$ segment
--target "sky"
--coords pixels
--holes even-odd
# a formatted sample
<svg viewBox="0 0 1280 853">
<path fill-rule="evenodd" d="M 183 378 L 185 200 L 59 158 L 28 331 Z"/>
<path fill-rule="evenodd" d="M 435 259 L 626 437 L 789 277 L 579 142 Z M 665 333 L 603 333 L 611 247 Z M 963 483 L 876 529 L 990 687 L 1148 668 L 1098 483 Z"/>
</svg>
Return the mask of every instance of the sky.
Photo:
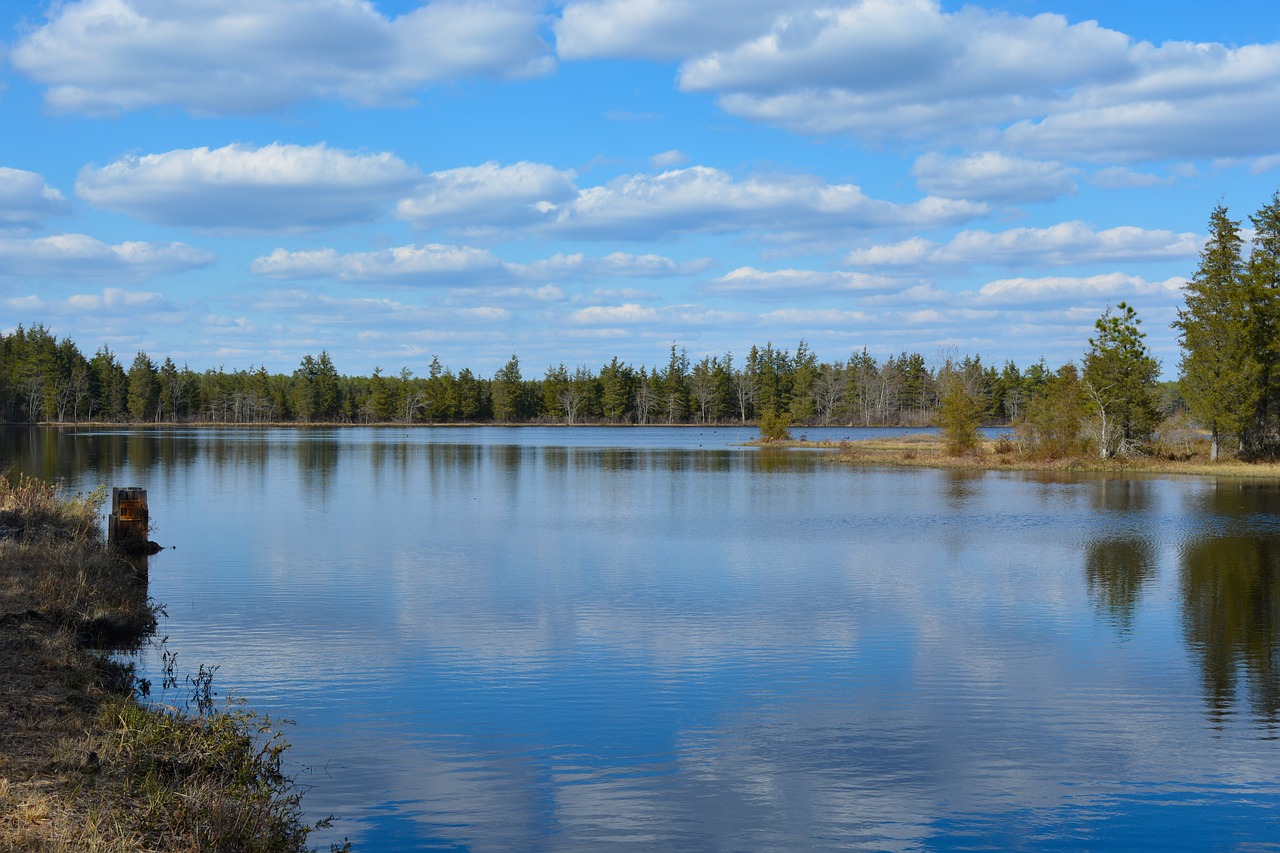
<svg viewBox="0 0 1280 853">
<path fill-rule="evenodd" d="M 293 371 L 304 355 L 328 351 L 340 373 L 426 372 L 429 361 L 490 376 L 515 353 L 527 378 L 556 365 L 665 364 L 673 344 L 696 360 L 770 344 L 793 351 L 803 339 L 822 361 L 841 361 L 865 347 L 878 359 L 909 350 L 936 364 L 949 355 L 979 355 L 988 364 L 1079 361 L 1101 312 L 1123 300 L 1135 307 L 1166 378 L 1177 376 L 1175 317 L 1216 203 L 1244 222 L 1280 188 L 1280 17 L 1245 3 L 1002 0 L 975 5 L 925 0 L 571 0 L 555 3 L 496 0 L 6 0 L 0 7 L 0 330 L 41 323 L 89 355 L 107 345 L 128 365 L 138 350 L 199 369 Z"/>
</svg>

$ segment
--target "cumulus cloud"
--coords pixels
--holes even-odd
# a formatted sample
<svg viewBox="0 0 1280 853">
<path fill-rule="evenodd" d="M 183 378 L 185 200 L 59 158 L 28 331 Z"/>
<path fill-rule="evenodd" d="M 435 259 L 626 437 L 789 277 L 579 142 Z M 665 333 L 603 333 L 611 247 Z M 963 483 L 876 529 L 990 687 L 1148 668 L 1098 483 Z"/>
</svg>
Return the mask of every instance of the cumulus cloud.
<svg viewBox="0 0 1280 853">
<path fill-rule="evenodd" d="M 333 98 L 364 105 L 399 103 L 418 88 L 458 77 L 516 77 L 547 73 L 554 64 L 540 35 L 541 11 L 529 0 L 441 0 L 425 4 L 391 19 L 363 0 L 227 0 L 220 2 L 156 2 L 152 0 L 83 0 L 54 4 L 45 23 L 24 36 L 11 51 L 10 62 L 21 72 L 47 87 L 46 100 L 56 110 L 104 113 L 174 104 L 198 114 L 266 113 L 310 98 Z"/>
<path fill-rule="evenodd" d="M 499 259 L 487 251 L 461 246 L 428 244 L 397 247 L 379 251 L 342 254 L 331 248 L 291 252 L 279 247 L 269 255 L 257 258 L 251 265 L 250 271 L 264 277 L 279 280 L 330 279 L 351 282 L 375 282 L 408 285 L 451 285 L 508 279 L 512 275 Z"/>
<path fill-rule="evenodd" d="M 918 157 L 911 172 L 921 190 L 935 196 L 1009 203 L 1044 201 L 1075 193 L 1076 187 L 1072 180 L 1073 170 L 1058 162 L 1045 162 L 1020 159 L 997 152 L 985 152 L 951 158 L 932 152 Z"/>
<path fill-rule="evenodd" d="M 737 233 L 764 230 L 770 239 L 808 238 L 813 232 L 890 227 L 933 227 L 963 222 L 988 211 L 984 204 L 929 196 L 907 205 L 869 198 L 854 184 L 829 184 L 813 175 L 756 175 L 739 179 L 719 169 L 703 166 L 621 176 L 608 184 L 579 189 L 573 182 L 574 174 L 538 164 L 521 163 L 508 167 L 489 164 L 434 174 L 397 208 L 399 215 L 418 225 L 482 233 L 505 228 L 519 228 L 549 236 L 570 238 L 644 240 L 686 233 Z"/>
<path fill-rule="evenodd" d="M 811 3 L 782 0 L 586 0 L 574 0 L 566 4 L 554 26 L 557 54 L 564 59 L 623 57 L 658 59 L 677 59 L 724 47 L 730 47 L 754 36 L 772 24 L 776 17 L 790 9 L 803 9 Z"/>
<path fill-rule="evenodd" d="M 114 278 L 125 277 L 137 279 L 211 266 L 216 257 L 210 252 L 181 243 L 126 242 L 110 245 L 83 234 L 62 234 L 38 238 L 0 239 L 0 278 L 43 278 L 55 276 L 65 278 Z"/>
<path fill-rule="evenodd" d="M 38 225 L 45 218 L 66 213 L 70 208 L 62 192 L 48 186 L 40 175 L 29 171 L 0 167 L 0 228 L 12 227 L 20 228 Z"/>
<path fill-rule="evenodd" d="M 1157 47 L 1144 43 L 1133 46 L 1134 73 L 1118 80 L 1078 89 L 1042 117 L 1028 116 L 1009 127 L 1004 134 L 1006 144 L 1047 156 L 1070 156 L 1098 161 L 1130 162 L 1167 158 L 1191 159 L 1272 154 L 1280 127 L 1280 43 L 1229 48 L 1221 45 L 1173 42 Z"/>
<path fill-rule="evenodd" d="M 976 293 L 975 302 L 982 304 L 1028 304 L 1048 302 L 1069 303 L 1085 299 L 1120 300 L 1137 296 L 1156 297 L 1166 301 L 1177 298 L 1186 280 L 1181 278 L 1172 278 L 1158 282 L 1147 281 L 1143 278 L 1116 273 L 1084 277 L 1013 278 L 994 281 L 982 286 Z"/>
<path fill-rule="evenodd" d="M 996 233 L 979 230 L 962 231 L 943 246 L 918 237 L 898 243 L 855 250 L 846 256 L 845 262 L 851 266 L 961 268 L 985 265 L 1012 266 L 1058 266 L 1112 262 L 1153 262 L 1194 259 L 1202 247 L 1202 238 L 1195 234 L 1124 226 L 1098 231 L 1082 222 L 1067 222 L 1044 228 L 1019 228 Z"/>
<path fill-rule="evenodd" d="M 417 179 L 419 174 L 391 153 L 354 154 L 319 145 L 303 146 L 275 143 L 258 148 L 235 144 L 212 150 L 204 147 L 122 158 L 103 167 L 87 166 L 78 174 L 76 193 L 91 204 L 164 225 L 184 225 L 231 232 L 272 231 L 297 231 L 373 220 Z"/>
<path fill-rule="evenodd" d="M 1130 71 L 1129 40 L 1123 34 L 1103 29 L 1093 22 L 1071 25 L 1062 16 L 1046 14 L 1030 18 L 993 13 L 972 6 L 947 14 L 931 0 L 865 0 L 840 7 L 829 7 L 778 17 L 768 32 L 729 50 L 714 52 L 686 62 L 680 72 L 680 86 L 687 91 L 722 91 L 722 104 L 732 112 L 808 131 L 908 135 L 977 123 L 998 124 L 1026 117 L 1029 108 L 1054 102 L 1062 89 L 1114 78 Z"/>
<path fill-rule="evenodd" d="M 863 0 L 840 6 L 785 10 L 752 38 L 686 60 L 678 77 L 682 90 L 719 92 L 721 106 L 733 114 L 811 134 L 852 134 L 871 141 L 952 134 L 957 139 L 970 138 L 975 130 L 1000 139 L 1005 147 L 1048 158 L 1135 161 L 1179 157 L 1271 155 L 1280 125 L 1280 43 L 1239 47 L 1171 42 L 1155 47 L 1089 21 L 1073 24 L 1060 15 L 1020 16 L 968 6 L 946 13 L 936 0 Z"/>
<path fill-rule="evenodd" d="M 862 294 L 896 289 L 898 285 L 885 278 L 860 273 L 789 269 L 767 271 L 749 267 L 740 267 L 699 287 L 704 292 L 719 295 L 767 299 L 787 299 L 802 295 L 825 294 Z"/>
<path fill-rule="evenodd" d="M 552 205 L 573 199 L 578 193 L 573 170 L 559 170 L 547 165 L 522 161 L 508 166 L 487 162 L 480 165 L 433 172 L 413 190 L 412 197 L 402 200 L 396 208 L 399 216 L 421 226 L 443 225 L 455 230 L 476 229 L 515 228 L 542 221 Z"/>
</svg>

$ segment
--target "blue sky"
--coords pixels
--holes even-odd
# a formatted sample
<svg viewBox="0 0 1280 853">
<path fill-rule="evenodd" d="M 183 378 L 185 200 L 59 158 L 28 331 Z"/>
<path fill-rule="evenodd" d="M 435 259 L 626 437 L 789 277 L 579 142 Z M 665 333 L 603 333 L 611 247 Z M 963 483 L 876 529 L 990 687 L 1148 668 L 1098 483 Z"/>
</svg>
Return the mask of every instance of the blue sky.
<svg viewBox="0 0 1280 853">
<path fill-rule="evenodd" d="M 653 0 L 418 2 L 414 0 L 11 0 L 0 7 L 0 329 L 41 322 L 90 353 L 107 344 L 127 363 L 138 349 L 194 367 L 294 369 L 303 355 L 327 349 L 342 373 L 425 371 L 430 359 L 490 376 L 514 352 L 529 376 L 554 364 L 661 363 L 674 342 L 696 359 L 769 342 L 792 350 L 802 338 L 826 362 L 857 351 L 980 354 L 988 363 L 1078 360 L 1099 313 L 1123 299 L 1136 306 L 1167 377 L 1177 374 L 1177 340 L 1169 328 L 1216 202 L 1244 221 L 1280 187 L 1280 18 L 1251 4 L 1064 2 Z"/>
</svg>

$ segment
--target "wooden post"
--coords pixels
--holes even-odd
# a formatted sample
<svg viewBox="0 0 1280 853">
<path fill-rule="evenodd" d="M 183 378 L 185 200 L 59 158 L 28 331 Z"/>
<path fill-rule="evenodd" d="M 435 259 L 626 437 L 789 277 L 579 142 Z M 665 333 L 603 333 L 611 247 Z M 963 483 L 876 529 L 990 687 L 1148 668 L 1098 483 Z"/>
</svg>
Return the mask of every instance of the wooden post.
<svg viewBox="0 0 1280 853">
<path fill-rule="evenodd" d="M 112 512 L 109 517 L 108 530 L 108 543 L 124 550 L 140 550 L 148 547 L 149 519 L 146 490 L 139 488 L 112 488 Z"/>
</svg>

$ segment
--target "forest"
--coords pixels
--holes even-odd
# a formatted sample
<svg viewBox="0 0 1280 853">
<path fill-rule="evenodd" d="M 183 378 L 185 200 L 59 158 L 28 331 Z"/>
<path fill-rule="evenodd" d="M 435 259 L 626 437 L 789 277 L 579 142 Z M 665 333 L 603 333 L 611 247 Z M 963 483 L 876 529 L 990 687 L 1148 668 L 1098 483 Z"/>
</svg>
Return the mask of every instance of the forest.
<svg viewBox="0 0 1280 853">
<path fill-rule="evenodd" d="M 979 424 L 1017 425 L 1040 451 L 1053 456 L 1093 451 L 1104 457 L 1142 452 L 1165 420 L 1186 410 L 1211 435 L 1214 457 L 1223 442 L 1243 458 L 1274 458 L 1280 448 L 1280 191 L 1250 219 L 1253 227 L 1248 257 L 1240 225 L 1220 203 L 1211 214 L 1208 238 L 1175 323 L 1183 349 L 1178 381 L 1161 383 L 1135 308 L 1122 301 L 1099 317 L 1080 364 L 986 365 L 978 355 L 904 353 L 878 359 L 863 348 L 846 359 L 822 362 L 802 339 L 792 351 L 769 342 L 738 358 L 732 352 L 693 359 L 674 342 L 662 362 L 638 367 L 615 358 L 597 368 L 559 364 L 527 377 L 517 354 L 491 376 L 480 376 L 465 367 L 455 372 L 433 357 L 423 376 L 406 365 L 396 373 L 359 376 L 340 374 L 328 351 L 305 355 L 292 374 L 271 373 L 265 368 L 194 370 L 140 351 L 126 364 L 105 345 L 88 357 L 68 338 L 59 339 L 40 322 L 0 335 L 0 423 L 417 423 L 706 424 L 776 422 L 801 425 L 936 426 L 965 437 Z"/>
<path fill-rule="evenodd" d="M 34 324 L 0 337 L 0 418 L 7 422 L 288 423 L 524 423 L 609 424 L 754 423 L 763 412 L 782 412 L 796 424 L 925 425 L 937 419 L 943 374 L 958 373 L 983 400 L 983 419 L 992 422 L 1013 422 L 1051 374 L 1042 361 L 1023 370 L 1009 361 L 1000 368 L 984 365 L 979 357 L 942 358 L 934 365 L 921 353 L 904 353 L 878 361 L 863 349 L 844 361 L 822 363 L 802 340 L 793 351 L 769 344 L 754 348 L 738 363 L 732 353 L 692 362 L 686 350 L 672 344 L 665 365 L 637 367 L 614 358 L 599 368 L 551 366 L 539 376 L 526 377 L 517 354 L 491 377 L 477 376 L 468 367 L 454 372 L 433 359 L 422 377 L 406 366 L 389 376 L 376 368 L 371 376 L 341 375 L 327 352 L 306 356 L 291 374 L 270 373 L 263 367 L 232 371 L 208 369 L 199 372 L 139 351 L 127 366 L 106 346 L 87 358 L 71 339 L 56 339 L 42 324 Z"/>
</svg>

